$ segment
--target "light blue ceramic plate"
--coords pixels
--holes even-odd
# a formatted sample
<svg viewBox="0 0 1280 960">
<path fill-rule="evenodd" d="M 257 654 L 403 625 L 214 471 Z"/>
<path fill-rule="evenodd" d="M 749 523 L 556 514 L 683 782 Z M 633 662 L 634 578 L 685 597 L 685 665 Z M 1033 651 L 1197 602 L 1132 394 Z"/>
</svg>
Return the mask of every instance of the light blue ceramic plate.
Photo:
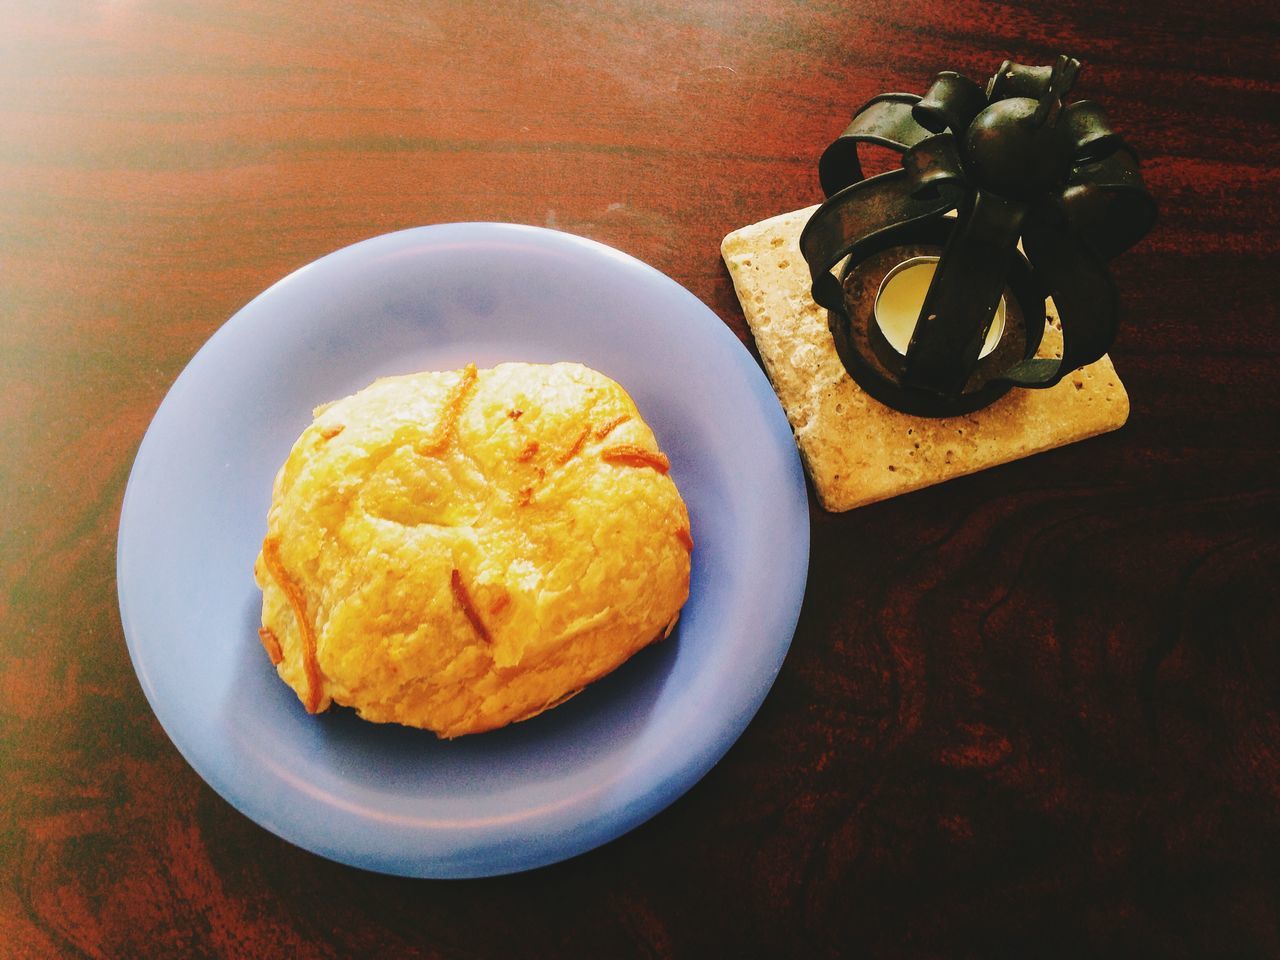
<svg viewBox="0 0 1280 960">
<path fill-rule="evenodd" d="M 199 351 L 169 392 L 143 440 L 126 490 L 118 549 L 118 586 L 125 636 L 141 684 L 164 729 L 195 770 L 228 801 L 267 830 L 322 856 L 367 869 L 408 876 L 467 877 L 513 872 L 559 861 L 608 842 L 657 813 L 695 784 L 733 744 L 759 707 L 782 664 L 796 625 L 806 579 L 809 538 L 807 500 L 800 463 L 781 407 L 747 350 L 706 306 L 668 277 L 614 249 L 568 234 L 511 224 L 453 224 L 405 230 L 344 248 L 293 273 L 245 306 Z M 250 572 L 265 529 L 272 478 L 319 403 L 349 394 L 382 375 L 512 361 L 580 360 L 617 380 L 630 392 L 673 463 L 671 473 L 688 503 L 696 545 L 690 594 L 677 632 L 560 708 L 504 730 L 442 743 L 426 732 L 364 723 L 344 710 L 312 718 L 275 675 L 257 638 L 260 596 Z"/>
</svg>

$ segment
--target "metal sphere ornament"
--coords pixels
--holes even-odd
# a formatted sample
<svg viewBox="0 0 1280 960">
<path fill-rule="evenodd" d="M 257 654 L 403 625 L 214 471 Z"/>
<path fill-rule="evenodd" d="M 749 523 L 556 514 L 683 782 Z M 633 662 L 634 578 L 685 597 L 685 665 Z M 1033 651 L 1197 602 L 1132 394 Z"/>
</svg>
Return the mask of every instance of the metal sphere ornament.
<svg viewBox="0 0 1280 960">
<path fill-rule="evenodd" d="M 937 417 L 964 414 L 988 405 L 1014 387 L 1045 388 L 1101 357 L 1115 340 L 1119 299 L 1105 263 L 1138 241 L 1155 223 L 1156 206 L 1143 184 L 1136 155 L 1109 126 L 1101 107 L 1089 101 L 1064 102 L 1081 68 L 1078 60 L 1061 55 L 1053 66 L 1028 66 L 1006 61 L 984 87 L 954 72 L 939 73 L 923 97 L 901 93 L 882 94 L 869 101 L 821 158 L 818 171 L 826 199 L 806 225 L 799 242 L 811 274 L 813 299 L 827 310 L 836 350 L 852 378 L 879 402 L 913 415 Z M 927 291 L 896 335 L 883 316 L 899 287 L 927 284 Z M 902 154 L 901 168 L 864 180 L 858 154 L 860 144 L 886 147 Z M 1064 335 L 1061 357 L 1036 358 L 1045 324 L 1045 296 L 1054 297 Z"/>
</svg>

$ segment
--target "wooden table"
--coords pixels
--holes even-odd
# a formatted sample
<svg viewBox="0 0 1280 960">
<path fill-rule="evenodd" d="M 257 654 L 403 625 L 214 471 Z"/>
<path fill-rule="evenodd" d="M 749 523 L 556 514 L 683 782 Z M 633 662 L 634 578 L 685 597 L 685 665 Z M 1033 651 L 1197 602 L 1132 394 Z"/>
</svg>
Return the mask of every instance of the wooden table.
<svg viewBox="0 0 1280 960">
<path fill-rule="evenodd" d="M 16 957 L 341 956 L 459 957 L 948 956 L 1280 956 L 1280 519 L 1276 311 L 1280 195 L 1276 12 L 1267 2 L 779 2 L 454 3 L 107 0 L 92 5 L 6 3 L 0 24 L 0 955 Z M 203 341 L 257 292 L 300 265 L 350 242 L 409 225 L 462 220 L 518 221 L 584 234 L 644 259 L 688 287 L 752 346 L 717 247 L 729 229 L 819 200 L 814 161 L 862 100 L 887 89 L 921 90 L 938 68 L 985 76 L 1004 58 L 1046 63 L 1063 51 L 1087 63 L 1077 94 L 1099 99 L 1140 151 L 1163 217 L 1155 232 L 1115 264 L 1127 318 L 1112 354 L 1134 403 L 1121 432 L 841 516 L 813 507 L 810 585 L 790 655 L 762 711 L 722 762 L 684 798 L 631 834 L 577 859 L 525 875 L 479 881 L 410 881 L 365 873 L 316 858 L 261 830 L 211 791 L 183 761 L 151 714 L 129 663 L 116 607 L 114 553 L 121 496 L 138 442 L 166 390 Z"/>
</svg>

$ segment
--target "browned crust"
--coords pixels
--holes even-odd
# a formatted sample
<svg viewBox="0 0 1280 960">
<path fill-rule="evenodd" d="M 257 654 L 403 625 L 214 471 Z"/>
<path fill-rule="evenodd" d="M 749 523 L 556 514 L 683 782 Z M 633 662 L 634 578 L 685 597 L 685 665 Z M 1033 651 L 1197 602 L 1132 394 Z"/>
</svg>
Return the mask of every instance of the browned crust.
<svg viewBox="0 0 1280 960">
<path fill-rule="evenodd" d="M 339 425 L 337 426 L 323 428 L 320 432 L 321 439 L 326 440 L 332 439 L 340 434 L 345 429 L 345 425 Z"/>
<path fill-rule="evenodd" d="M 313 625 L 307 615 L 305 599 L 300 588 L 285 569 L 279 555 L 279 542 L 275 537 L 269 536 L 264 541 L 262 551 L 265 565 L 270 575 L 284 593 L 294 613 L 302 641 L 303 667 L 307 683 L 303 703 L 308 713 L 317 714 L 322 697 L 323 679 L 319 666 Z"/>
<path fill-rule="evenodd" d="M 520 450 L 516 456 L 516 460 L 522 462 L 528 462 L 538 452 L 539 446 L 537 440 L 531 440 Z"/>
<path fill-rule="evenodd" d="M 687 551 L 692 552 L 694 548 L 694 543 L 690 530 L 686 527 L 681 527 L 676 530 L 675 535 L 677 539 L 684 547 Z"/>
<path fill-rule="evenodd" d="M 591 423 L 585 424 L 573 443 L 557 460 L 558 465 L 563 466 L 580 452 L 584 444 L 591 433 Z"/>
<path fill-rule="evenodd" d="M 417 447 L 417 452 L 424 456 L 437 456 L 447 451 L 455 439 L 457 423 L 467 397 L 477 378 L 477 367 L 473 364 L 469 364 L 463 369 L 459 381 L 446 405 L 443 418 L 433 438 Z"/>
<path fill-rule="evenodd" d="M 453 595 L 461 608 L 470 624 L 482 641 L 488 644 L 492 644 L 492 637 L 484 623 L 480 617 L 459 570 L 455 568 L 451 572 L 450 582 Z"/>
<path fill-rule="evenodd" d="M 509 592 L 503 588 L 499 588 L 498 594 L 489 605 L 489 613 L 494 616 L 498 615 L 509 606 L 511 599 Z"/>
<path fill-rule="evenodd" d="M 616 464 L 635 467 L 651 467 L 664 475 L 669 471 L 670 465 L 668 458 L 660 452 L 647 450 L 634 444 L 620 444 L 605 449 L 600 453 L 603 461 Z"/>
<path fill-rule="evenodd" d="M 266 627 L 261 627 L 258 631 L 259 636 L 263 646 L 267 653 L 273 665 L 277 665 L 283 660 L 283 652 L 278 639 L 272 630 Z"/>
<path fill-rule="evenodd" d="M 631 419 L 630 415 L 622 414 L 607 422 L 600 426 L 595 432 L 594 437 L 597 441 L 603 440 L 615 429 L 623 423 Z"/>
</svg>

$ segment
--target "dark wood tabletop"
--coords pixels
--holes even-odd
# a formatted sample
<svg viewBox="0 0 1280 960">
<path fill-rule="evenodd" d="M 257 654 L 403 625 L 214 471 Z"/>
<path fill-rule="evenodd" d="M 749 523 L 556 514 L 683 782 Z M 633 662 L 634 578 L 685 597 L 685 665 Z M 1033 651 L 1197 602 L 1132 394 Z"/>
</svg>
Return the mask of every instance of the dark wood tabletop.
<svg viewBox="0 0 1280 960">
<path fill-rule="evenodd" d="M 280 2 L 276 0 L 106 0 L 95 4 L 9 2 L 0 14 L 0 955 L 7 957 L 837 957 L 1280 957 L 1280 374 L 1277 345 L 1280 214 L 1280 22 L 1273 4 L 1240 0 L 1108 3 L 852 2 Z M 643 259 L 690 289 L 755 351 L 717 248 L 727 231 L 820 200 L 816 159 L 861 103 L 882 90 L 921 91 L 940 68 L 986 78 L 1004 58 L 1045 64 L 1064 51 L 1086 64 L 1075 94 L 1100 101 L 1139 153 L 1162 216 L 1154 232 L 1113 264 L 1126 312 L 1111 354 L 1133 402 L 1121 431 L 839 516 L 811 504 L 812 555 L 805 603 L 787 661 L 760 712 L 722 761 L 686 795 L 636 830 L 585 855 L 534 872 L 486 880 L 419 881 L 366 873 L 296 849 L 238 813 L 185 764 L 154 717 L 131 667 L 116 603 L 115 550 L 121 500 L 137 445 L 166 391 L 203 342 L 258 291 L 324 253 L 388 230 L 447 221 L 492 220 L 548 226 L 599 240 Z"/>
</svg>

